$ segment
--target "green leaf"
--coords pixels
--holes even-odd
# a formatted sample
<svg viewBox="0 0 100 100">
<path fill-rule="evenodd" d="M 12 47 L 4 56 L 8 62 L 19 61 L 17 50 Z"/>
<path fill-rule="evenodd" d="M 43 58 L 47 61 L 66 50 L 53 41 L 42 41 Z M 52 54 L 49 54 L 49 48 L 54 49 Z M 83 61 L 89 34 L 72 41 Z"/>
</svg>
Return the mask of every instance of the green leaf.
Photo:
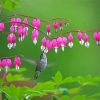
<svg viewBox="0 0 100 100">
<path fill-rule="evenodd" d="M 3 81 L 0 77 L 0 87 L 3 83 Z"/>
<path fill-rule="evenodd" d="M 76 81 L 76 79 L 71 77 L 66 77 L 63 81 L 62 79 L 62 84 L 69 83 L 77 82 Z"/>
<path fill-rule="evenodd" d="M 16 72 L 21 73 L 26 71 L 26 68 L 21 68 L 18 70 L 14 69 L 16 68 L 12 68 L 8 71 L 11 72 Z"/>
<path fill-rule="evenodd" d="M 59 70 L 53 78 L 54 82 L 58 85 L 60 85 L 62 81 L 62 75 L 60 71 Z"/>
<path fill-rule="evenodd" d="M 20 0 L 3 0 L 3 7 L 8 10 L 10 11 L 14 8 L 19 4 Z"/>
<path fill-rule="evenodd" d="M 81 88 L 82 87 L 77 87 L 69 89 L 69 93 L 72 94 L 78 94 L 80 92 Z"/>
<path fill-rule="evenodd" d="M 25 80 L 30 80 L 27 78 L 22 77 L 22 75 L 20 74 L 13 75 L 9 73 L 6 78 L 8 82 L 17 81 L 22 80 L 20 81 Z"/>
<path fill-rule="evenodd" d="M 5 93 L 7 98 L 9 99 L 7 100 L 22 100 L 20 99 L 25 98 L 25 94 L 27 94 L 29 88 L 25 87 L 17 87 L 14 85 L 10 85 L 9 87 L 5 86 L 7 87 L 2 87 L 2 89 L 1 89 L 3 93 Z"/>
<path fill-rule="evenodd" d="M 12 10 L 13 8 L 12 2 L 10 0 L 6 0 L 3 5 L 4 8 L 8 10 Z"/>
<path fill-rule="evenodd" d="M 68 96 L 63 96 L 58 99 L 59 100 L 70 100 L 72 99 Z"/>
</svg>

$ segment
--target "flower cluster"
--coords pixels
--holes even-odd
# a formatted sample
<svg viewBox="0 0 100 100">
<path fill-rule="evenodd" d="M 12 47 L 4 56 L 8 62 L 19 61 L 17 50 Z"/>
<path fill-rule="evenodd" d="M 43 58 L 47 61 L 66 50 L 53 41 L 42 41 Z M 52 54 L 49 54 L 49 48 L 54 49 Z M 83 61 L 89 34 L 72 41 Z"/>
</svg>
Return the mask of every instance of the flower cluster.
<svg viewBox="0 0 100 100">
<path fill-rule="evenodd" d="M 28 34 L 28 29 L 27 24 L 28 26 L 28 22 L 27 18 L 24 18 L 24 20 L 22 22 L 20 18 L 12 18 L 10 22 L 11 23 L 10 30 L 10 31 L 7 38 L 8 45 L 6 46 L 10 49 L 15 48 L 16 44 L 16 35 L 13 33 L 17 33 L 18 37 L 18 39 L 21 43 Z M 22 24 L 21 25 L 21 23 L 22 23 Z"/>
<path fill-rule="evenodd" d="M 62 50 L 63 51 L 64 51 L 64 47 L 67 46 L 67 38 L 65 37 L 58 37 L 57 39 L 53 39 L 50 41 L 51 40 L 46 40 L 45 36 L 42 40 L 42 43 L 41 50 L 45 50 L 46 54 L 49 50 L 50 52 L 50 49 L 54 48 L 56 53 L 57 53 L 59 47 L 60 48 L 61 46 Z"/>
<path fill-rule="evenodd" d="M 21 65 L 21 61 L 20 57 L 16 56 L 14 59 L 14 60 L 12 64 L 12 60 L 9 58 L 0 59 L 0 72 L 2 68 L 5 68 L 5 71 L 8 72 L 8 69 L 11 68 L 14 63 L 14 68 L 15 66 L 16 70 L 19 70 L 19 68 Z"/>
<path fill-rule="evenodd" d="M 50 40 L 46 40 L 46 38 L 44 37 L 41 42 L 42 42 L 41 50 L 45 50 L 47 54 L 48 51 L 50 51 L 50 49 L 54 48 L 56 53 L 57 53 L 59 47 L 60 48 L 61 46 L 62 50 L 63 51 L 64 51 L 64 47 L 67 46 L 67 43 L 69 47 L 72 48 L 74 44 L 73 42 L 73 38 L 74 38 L 71 32 L 70 32 L 68 36 L 69 37 L 60 37 L 60 36 L 54 39 Z M 83 45 L 84 43 L 85 47 L 89 48 L 88 47 L 90 46 L 89 39 L 88 35 L 85 33 L 86 34 L 82 34 L 82 32 L 78 32 L 77 38 L 78 38 L 80 44 Z"/>
<path fill-rule="evenodd" d="M 88 34 L 87 36 L 86 32 L 83 36 L 82 32 L 78 32 L 77 38 L 78 38 L 80 44 L 83 45 L 85 42 L 85 47 L 89 48 L 88 47 L 90 46 Z"/>
<path fill-rule="evenodd" d="M 54 48 L 56 53 L 57 53 L 57 49 L 61 47 L 64 52 L 64 47 L 68 44 L 69 47 L 72 48 L 74 44 L 73 41 L 74 38 L 72 33 L 74 32 L 78 32 L 77 37 L 79 41 L 80 44 L 83 45 L 88 48 L 90 45 L 89 41 L 89 37 L 87 33 L 84 33 L 78 30 L 79 31 L 74 31 L 74 30 L 67 32 L 63 33 L 65 34 L 69 34 L 68 37 L 65 37 L 62 35 L 55 37 L 56 38 L 51 37 L 51 28 L 52 26 L 55 30 L 55 32 L 58 32 L 58 28 L 59 30 L 63 30 L 63 28 L 64 22 L 67 26 L 68 24 L 69 23 L 65 20 L 61 19 L 57 20 L 58 19 L 52 19 L 55 21 L 51 24 L 53 25 L 47 24 L 46 25 L 46 32 L 42 32 L 40 29 L 41 23 L 42 20 L 38 19 L 39 18 L 34 18 L 31 25 L 30 26 L 27 18 L 24 18 L 23 20 L 20 18 L 11 18 L 10 23 L 11 27 L 10 25 L 9 33 L 7 37 L 7 43 L 8 41 L 7 47 L 10 49 L 17 47 L 16 46 L 17 37 L 16 36 L 17 34 L 19 42 L 22 42 L 28 34 L 28 26 L 29 26 L 34 29 L 32 30 L 31 39 L 36 46 L 37 42 L 39 36 L 39 32 L 41 32 L 45 34 L 48 38 L 48 40 L 45 38 L 42 39 L 42 44 L 41 49 L 44 50 L 45 48 L 46 52 L 50 51 L 51 48 Z M 94 38 L 98 46 L 99 44 L 100 46 L 100 32 L 94 32 L 94 31 L 93 29 L 94 34 Z M 0 22 L 0 31 L 4 31 L 5 27 L 4 23 L 2 22 Z M 51 20 L 47 21 L 48 22 Z"/>
<path fill-rule="evenodd" d="M 60 30 L 63 30 L 63 25 L 62 21 L 58 22 L 54 22 L 53 24 L 53 28 L 55 29 L 55 32 L 58 32 L 58 28 L 60 27 Z M 51 35 L 51 31 L 50 33 L 51 30 L 51 28 L 50 24 L 47 24 L 46 26 L 47 36 L 50 36 Z"/>
</svg>

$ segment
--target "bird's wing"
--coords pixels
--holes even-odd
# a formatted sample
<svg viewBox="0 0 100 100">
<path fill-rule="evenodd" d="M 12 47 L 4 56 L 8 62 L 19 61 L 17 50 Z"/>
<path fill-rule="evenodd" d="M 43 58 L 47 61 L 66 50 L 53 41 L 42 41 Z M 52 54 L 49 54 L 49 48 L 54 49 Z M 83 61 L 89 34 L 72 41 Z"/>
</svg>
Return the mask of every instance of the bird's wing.
<svg viewBox="0 0 100 100">
<path fill-rule="evenodd" d="M 56 65 L 56 63 L 49 63 L 48 61 L 47 67 L 52 67 Z"/>
<path fill-rule="evenodd" d="M 33 65 L 37 65 L 37 61 L 35 61 L 31 59 L 23 57 L 21 57 L 21 61 L 22 60 L 29 63 Z"/>
</svg>

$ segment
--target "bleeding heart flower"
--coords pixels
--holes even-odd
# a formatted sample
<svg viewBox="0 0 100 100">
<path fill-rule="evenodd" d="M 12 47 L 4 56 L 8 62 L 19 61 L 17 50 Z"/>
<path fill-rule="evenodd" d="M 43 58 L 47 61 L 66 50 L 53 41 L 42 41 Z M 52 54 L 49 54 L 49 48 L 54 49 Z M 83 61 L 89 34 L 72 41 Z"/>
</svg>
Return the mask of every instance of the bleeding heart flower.
<svg viewBox="0 0 100 100">
<path fill-rule="evenodd" d="M 46 43 L 46 49 L 45 51 L 47 54 L 48 50 L 49 52 L 52 47 L 52 42 L 49 40 L 47 40 Z"/>
<path fill-rule="evenodd" d="M 10 28 L 10 32 L 13 33 L 14 33 L 15 29 L 14 31 L 14 28 L 13 24 Z"/>
<path fill-rule="evenodd" d="M 36 19 L 38 18 L 34 19 L 33 18 L 32 27 L 39 29 L 40 27 L 40 19 Z"/>
<path fill-rule="evenodd" d="M 24 26 L 27 26 L 28 24 L 28 19 L 26 18 L 24 18 L 23 22 Z"/>
<path fill-rule="evenodd" d="M 23 22 L 24 26 L 27 30 L 28 33 L 28 19 L 26 18 L 24 18 Z"/>
<path fill-rule="evenodd" d="M 19 39 L 18 37 L 19 42 L 22 42 L 24 40 L 23 31 L 23 27 L 21 25 L 19 28 L 18 26 L 18 30 L 17 32 Z"/>
<path fill-rule="evenodd" d="M 20 57 L 15 57 L 14 60 L 14 65 L 17 71 L 18 69 L 19 71 L 19 67 L 21 66 L 21 61 Z"/>
<path fill-rule="evenodd" d="M 84 36 L 85 46 L 88 48 L 90 46 L 89 39 L 88 35 L 85 33 Z"/>
<path fill-rule="evenodd" d="M 44 37 L 41 42 L 42 42 L 41 50 L 43 51 L 46 47 L 46 41 L 47 41 L 45 37 Z"/>
<path fill-rule="evenodd" d="M 21 24 L 21 19 L 20 18 L 16 18 L 17 26 L 18 28 Z"/>
<path fill-rule="evenodd" d="M 100 45 L 100 32 L 94 32 L 94 39 L 95 39 L 98 46 Z"/>
<path fill-rule="evenodd" d="M 1 63 L 3 68 L 6 67 L 7 64 L 6 59 L 3 59 Z"/>
<path fill-rule="evenodd" d="M 54 29 L 55 27 L 56 32 L 58 32 L 58 28 L 59 24 L 58 22 L 54 22 L 53 25 Z"/>
<path fill-rule="evenodd" d="M 10 35 L 9 33 L 7 39 L 8 43 L 7 47 L 10 49 L 17 47 L 16 46 L 16 38 L 15 34 L 11 33 Z"/>
<path fill-rule="evenodd" d="M 50 24 L 46 25 L 46 27 L 47 35 L 50 36 L 51 35 L 50 31 L 51 29 L 50 28 Z"/>
<path fill-rule="evenodd" d="M 62 21 L 59 22 L 60 30 L 63 30 Z"/>
<path fill-rule="evenodd" d="M 67 44 L 67 38 L 65 37 L 61 38 L 63 39 L 63 43 L 61 44 L 62 50 L 63 52 L 64 50 L 64 48 Z"/>
<path fill-rule="evenodd" d="M 22 31 L 23 35 L 23 41 L 24 39 L 28 34 L 28 32 L 27 27 L 23 27 Z"/>
<path fill-rule="evenodd" d="M 15 26 L 16 24 L 16 18 L 11 18 L 11 19 L 10 23 L 11 21 L 11 26 Z"/>
<path fill-rule="evenodd" d="M 0 22 L 0 31 L 3 31 L 5 28 L 4 23 Z"/>
<path fill-rule="evenodd" d="M 83 39 L 82 40 L 83 36 L 82 32 L 78 32 L 77 38 L 78 38 L 80 44 L 83 45 L 84 44 L 84 40 Z"/>
<path fill-rule="evenodd" d="M 73 46 L 73 36 L 71 32 L 68 37 L 68 41 L 69 41 L 68 45 L 71 49 Z"/>
<path fill-rule="evenodd" d="M 52 42 L 52 48 L 56 49 L 55 50 L 55 53 L 59 52 L 58 51 L 58 44 L 56 39 L 53 39 Z"/>
<path fill-rule="evenodd" d="M 31 37 L 33 41 L 34 44 L 36 45 L 39 34 L 39 31 L 37 30 L 33 30 L 32 33 Z"/>
<path fill-rule="evenodd" d="M 2 62 L 0 58 L 0 73 L 2 68 Z"/>
<path fill-rule="evenodd" d="M 11 59 L 7 59 L 7 66 L 10 68 L 12 66 L 12 62 Z"/>
<path fill-rule="evenodd" d="M 5 69 L 6 67 L 6 72 L 8 72 L 8 68 L 11 68 L 12 64 L 12 63 L 11 59 L 6 59 L 6 65 Z"/>
<path fill-rule="evenodd" d="M 58 37 L 57 39 L 57 43 L 58 47 L 61 47 L 62 49 L 62 51 L 64 51 L 64 47 L 67 45 L 67 38 L 65 37 Z"/>
<path fill-rule="evenodd" d="M 5 59 L 3 59 L 1 63 L 2 67 L 6 69 L 6 72 L 8 72 L 8 68 L 9 68 L 11 64 L 10 64 L 9 60 Z"/>
</svg>

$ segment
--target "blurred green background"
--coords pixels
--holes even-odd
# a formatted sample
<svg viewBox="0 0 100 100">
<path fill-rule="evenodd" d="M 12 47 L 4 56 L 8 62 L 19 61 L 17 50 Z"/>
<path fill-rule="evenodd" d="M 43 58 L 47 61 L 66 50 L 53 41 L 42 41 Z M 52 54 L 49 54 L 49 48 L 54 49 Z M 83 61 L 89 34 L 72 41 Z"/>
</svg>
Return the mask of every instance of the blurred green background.
<svg viewBox="0 0 100 100">
<path fill-rule="evenodd" d="M 1 17 L 12 14 L 13 13 L 17 13 L 26 15 L 33 16 L 37 17 L 41 19 L 48 19 L 60 17 L 62 18 L 66 18 L 70 19 L 70 23 L 68 27 L 65 27 L 64 31 L 62 32 L 75 29 L 85 30 L 99 28 L 100 24 L 99 22 L 100 20 L 100 12 L 99 14 L 100 8 L 100 1 L 98 0 L 21 0 L 20 4 L 15 8 L 11 11 L 7 11 L 7 10 L 2 13 Z M 97 47 L 95 42 L 93 38 L 93 33 L 88 33 L 88 34 L 90 38 L 90 48 L 87 48 L 79 44 L 77 38 L 77 34 L 75 33 L 73 33 L 74 37 L 74 46 L 71 50 L 69 47 L 66 47 L 64 52 L 60 51 L 62 50 L 60 48 L 57 54 L 55 54 L 54 50 L 52 50 L 47 54 L 48 60 L 50 63 L 54 63 L 55 65 L 46 69 L 44 72 L 42 72 L 40 77 L 39 78 L 40 81 L 49 80 L 59 69 L 63 74 L 65 76 L 81 76 L 79 75 L 85 76 L 89 75 L 98 76 L 100 75 L 100 47 Z M 41 52 L 40 47 L 41 43 L 40 40 L 43 36 L 44 35 L 40 35 L 40 37 L 36 46 L 33 45 L 31 38 L 31 33 L 32 29 L 30 29 L 29 34 L 29 36 L 21 43 L 17 42 L 17 44 L 16 48 L 12 50 L 8 50 L 7 45 L 6 47 L 7 43 L 6 39 L 7 35 L 1 35 L 0 33 L 0 39 L 1 43 L 0 48 L 0 57 L 4 56 L 8 56 L 18 54 L 22 54 L 29 58 L 34 59 L 38 59 L 40 55 Z M 34 67 L 31 65 L 25 62 L 22 62 L 22 67 L 26 67 L 27 69 L 27 71 L 23 74 L 29 77 L 33 77 L 34 71 Z M 42 22 L 41 26 L 43 26 L 41 28 L 44 32 L 45 30 L 45 26 Z M 53 33 L 55 31 L 52 31 L 52 35 Z"/>
</svg>

